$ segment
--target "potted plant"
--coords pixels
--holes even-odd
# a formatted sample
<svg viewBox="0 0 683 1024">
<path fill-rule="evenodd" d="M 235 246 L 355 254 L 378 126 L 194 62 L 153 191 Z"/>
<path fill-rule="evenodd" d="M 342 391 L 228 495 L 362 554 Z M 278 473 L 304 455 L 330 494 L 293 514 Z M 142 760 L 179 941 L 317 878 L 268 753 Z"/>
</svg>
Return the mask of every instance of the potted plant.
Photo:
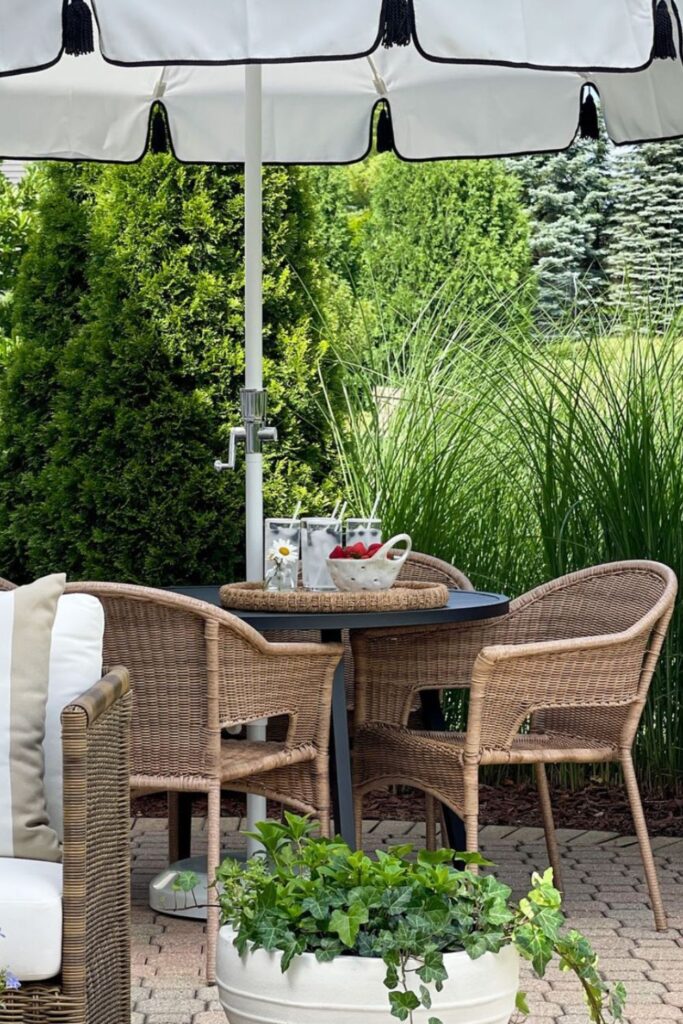
<svg viewBox="0 0 683 1024">
<path fill-rule="evenodd" d="M 220 998 L 230 1024 L 317 1024 L 390 1023 L 391 1018 L 423 1024 L 507 1024 L 514 1011 L 528 1012 L 525 996 L 518 991 L 520 954 L 541 977 L 553 957 L 582 984 L 590 1020 L 597 1024 L 621 1020 L 626 992 L 620 983 L 610 991 L 597 970 L 597 957 L 585 936 L 564 929 L 560 894 L 552 884 L 552 872 L 533 876 L 531 892 L 517 905 L 511 904 L 511 889 L 491 876 L 470 869 L 491 866 L 478 854 L 456 855 L 467 867 L 455 867 L 453 851 L 421 852 L 414 858 L 411 846 L 399 846 L 371 858 L 340 841 L 316 838 L 310 821 L 287 813 L 285 823 L 261 823 L 254 834 L 266 851 L 244 865 L 228 860 L 219 869 L 217 880 L 222 920 L 217 969 Z"/>
</svg>

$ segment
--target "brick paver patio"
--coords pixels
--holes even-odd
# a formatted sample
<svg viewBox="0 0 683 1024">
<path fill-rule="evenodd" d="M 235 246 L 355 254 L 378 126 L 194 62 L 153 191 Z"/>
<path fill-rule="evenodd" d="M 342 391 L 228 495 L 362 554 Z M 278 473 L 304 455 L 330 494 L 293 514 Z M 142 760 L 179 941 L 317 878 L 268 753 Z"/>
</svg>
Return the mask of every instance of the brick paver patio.
<svg viewBox="0 0 683 1024">
<path fill-rule="evenodd" d="M 629 991 L 628 1021 L 632 1024 L 683 1022 L 683 839 L 661 838 L 654 841 L 671 928 L 667 934 L 654 932 L 635 839 L 607 833 L 564 830 L 558 833 L 563 855 L 567 906 L 571 923 L 590 937 L 601 956 L 603 968 L 610 978 L 625 980 Z M 166 848 L 165 821 L 138 818 L 133 824 L 133 1024 L 226 1024 L 213 990 L 203 981 L 203 925 L 156 915 L 147 906 L 148 881 L 165 866 Z M 482 831 L 482 848 L 501 868 L 500 875 L 520 893 L 533 870 L 548 866 L 541 829 L 488 827 Z M 530 1024 L 587 1024 L 576 983 L 554 970 L 542 981 L 524 978 L 532 1009 Z M 423 843 L 424 827 L 403 822 L 368 823 L 365 838 L 366 849 L 375 849 L 394 841 Z M 225 821 L 226 848 L 237 849 L 244 840 L 235 835 L 241 823 L 233 819 Z M 196 819 L 196 849 L 201 850 L 202 822 Z"/>
</svg>

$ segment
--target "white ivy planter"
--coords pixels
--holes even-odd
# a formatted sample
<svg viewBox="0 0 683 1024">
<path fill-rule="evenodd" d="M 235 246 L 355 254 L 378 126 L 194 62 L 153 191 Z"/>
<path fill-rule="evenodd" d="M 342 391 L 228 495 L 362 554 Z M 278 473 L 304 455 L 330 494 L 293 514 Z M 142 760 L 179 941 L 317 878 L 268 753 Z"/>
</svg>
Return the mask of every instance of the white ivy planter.
<svg viewBox="0 0 683 1024">
<path fill-rule="evenodd" d="M 384 964 L 378 960 L 345 957 L 320 965 L 312 954 L 306 954 L 295 960 L 286 974 L 281 974 L 281 954 L 257 950 L 240 958 L 233 944 L 234 934 L 231 928 L 223 928 L 220 933 L 217 960 L 217 980 L 220 1000 L 230 1024 L 396 1024 L 389 1010 L 388 991 L 383 984 L 386 971 Z M 437 1017 L 445 1024 L 507 1024 L 514 1012 L 519 979 L 518 953 L 510 946 L 496 955 L 488 954 L 474 962 L 464 953 L 446 954 L 445 963 L 449 978 L 440 994 L 431 986 L 433 1005 L 430 1011 L 419 1010 L 414 1015 L 415 1024 L 425 1024 L 430 1017 Z"/>
</svg>

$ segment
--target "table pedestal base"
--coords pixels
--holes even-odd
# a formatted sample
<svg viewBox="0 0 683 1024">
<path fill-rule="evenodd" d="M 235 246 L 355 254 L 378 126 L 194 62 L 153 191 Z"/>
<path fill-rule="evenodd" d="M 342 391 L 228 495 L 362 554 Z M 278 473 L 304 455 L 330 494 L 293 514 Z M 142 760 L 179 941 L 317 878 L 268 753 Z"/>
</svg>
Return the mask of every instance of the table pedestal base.
<svg viewBox="0 0 683 1024">
<path fill-rule="evenodd" d="M 165 869 L 150 882 L 149 891 L 149 906 L 153 911 L 169 916 L 206 922 L 207 916 L 208 891 L 207 878 L 207 864 L 205 855 L 181 860 Z M 191 892 L 177 892 L 173 887 L 179 873 L 193 871 L 199 881 Z M 244 862 L 246 859 L 245 855 L 228 852 L 222 856 Z"/>
</svg>

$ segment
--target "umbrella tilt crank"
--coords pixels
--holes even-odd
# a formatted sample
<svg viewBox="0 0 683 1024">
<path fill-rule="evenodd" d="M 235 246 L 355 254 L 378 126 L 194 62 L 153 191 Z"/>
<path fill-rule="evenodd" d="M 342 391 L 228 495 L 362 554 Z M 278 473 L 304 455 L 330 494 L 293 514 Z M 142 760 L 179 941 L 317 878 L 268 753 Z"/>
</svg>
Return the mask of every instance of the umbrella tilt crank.
<svg viewBox="0 0 683 1024">
<path fill-rule="evenodd" d="M 249 389 L 243 388 L 240 393 L 241 409 L 244 422 L 244 426 L 232 428 L 230 432 L 229 453 L 227 463 L 217 459 L 214 463 L 214 467 L 217 472 L 235 469 L 237 442 L 245 443 L 247 454 L 260 454 L 265 443 L 278 441 L 278 432 L 276 427 L 266 425 L 267 413 L 267 391 L 259 389 Z"/>
</svg>

